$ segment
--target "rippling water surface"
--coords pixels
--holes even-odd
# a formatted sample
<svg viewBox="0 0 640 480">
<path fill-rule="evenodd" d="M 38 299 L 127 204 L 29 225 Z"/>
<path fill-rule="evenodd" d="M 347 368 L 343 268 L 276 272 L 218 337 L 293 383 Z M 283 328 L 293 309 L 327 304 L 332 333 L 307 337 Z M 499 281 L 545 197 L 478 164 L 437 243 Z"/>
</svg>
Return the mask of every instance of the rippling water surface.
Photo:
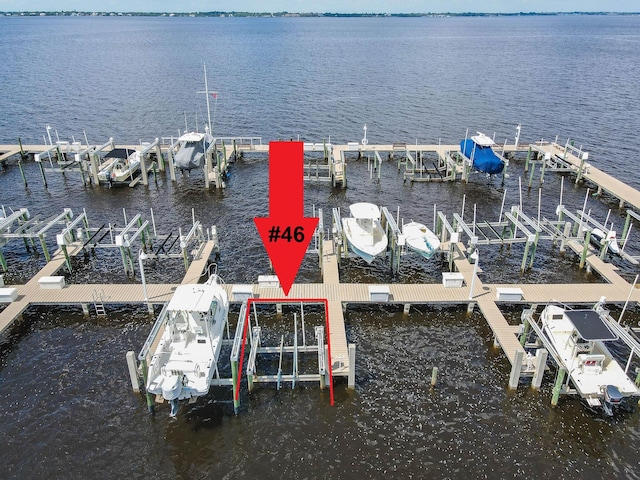
<svg viewBox="0 0 640 480">
<path fill-rule="evenodd" d="M 0 143 L 42 144 L 48 123 L 61 140 L 131 143 L 176 135 L 183 128 L 202 128 L 206 112 L 202 66 L 206 62 L 210 87 L 219 93 L 211 111 L 215 134 L 340 143 L 362 140 L 366 123 L 369 143 L 459 143 L 469 128 L 513 143 L 517 123 L 522 125 L 521 142 L 558 138 L 590 151 L 589 162 L 640 189 L 640 178 L 633 167 L 640 128 L 639 17 L 564 17 L 365 19 L 0 18 Z M 569 398 L 550 408 L 552 374 L 537 393 L 522 384 L 516 392 L 506 391 L 510 363 L 492 345 L 491 333 L 480 314 L 467 315 L 464 307 L 418 306 L 406 315 L 396 308 L 347 308 L 347 339 L 357 345 L 356 390 L 336 384 L 336 407 L 330 407 L 328 394 L 313 386 L 243 392 L 241 414 L 233 416 L 229 389 L 218 389 L 171 420 L 162 408 L 154 418 L 149 415 L 143 398 L 131 392 L 125 361 L 126 350 L 139 350 L 153 322 L 143 309 L 111 306 L 107 318 L 84 318 L 79 308 L 32 307 L 0 343 L 0 403 L 4 408 L 0 439 L 2 478 L 96 476 L 174 478 L 572 478 L 640 478 L 637 451 L 639 415 L 635 408 L 612 420 L 603 420 Z M 122 188 L 84 187 L 78 175 L 48 176 L 46 189 L 34 162 L 25 163 L 26 188 L 15 162 L 0 170 L 0 204 L 47 218 L 70 206 L 76 213 L 86 209 L 91 228 L 110 223 L 124 226 L 124 216 L 153 213 L 160 233 L 189 228 L 192 216 L 219 229 L 222 252 L 218 271 L 228 283 L 250 283 L 270 269 L 252 219 L 268 213 L 268 166 L 265 156 L 247 155 L 233 166 L 226 190 L 205 192 L 201 176 L 182 177 L 174 184 L 161 173 L 148 187 Z M 464 208 L 464 217 L 498 221 L 504 195 L 506 208 L 522 203 L 529 216 L 553 218 L 563 188 L 563 204 L 574 211 L 582 207 L 587 191 L 558 175 L 547 174 L 539 197 L 538 173 L 530 190 L 522 155 L 512 161 L 505 182 L 476 175 L 468 184 L 404 183 L 393 161 L 382 164 L 380 181 L 369 176 L 366 159 L 349 158 L 347 190 L 308 184 L 305 190 L 306 212 L 320 206 L 328 223 L 331 208 L 367 200 L 400 211 L 400 218 L 433 224 L 434 206 L 449 217 Z M 481 248 L 481 279 L 485 282 L 602 282 L 601 278 L 580 270 L 572 254 L 561 255 L 556 247 L 541 243 L 530 271 L 520 274 L 523 246 Z M 354 260 L 342 266 L 342 280 L 350 282 L 440 282 L 446 259 L 436 258 L 426 262 L 407 256 L 396 279 L 382 261 L 370 267 Z M 119 254 L 102 250 L 75 260 L 70 282 L 123 283 L 140 281 L 124 274 Z M 23 284 L 44 265 L 44 256 L 26 252 L 23 243 L 12 242 L 3 249 L 10 268 L 5 283 Z M 614 200 L 588 197 L 587 207 L 599 220 L 607 217 L 620 232 L 625 218 Z M 185 271 L 180 260 L 153 264 L 146 273 L 149 282 L 178 282 Z M 297 281 L 317 282 L 321 276 L 312 257 L 304 260 Z M 630 282 L 638 269 L 614 260 Z M 504 311 L 512 324 L 519 323 L 519 308 Z M 441 369 L 435 389 L 429 385 L 433 365 Z M 639 314 L 634 306 L 624 315 L 635 324 Z M 46 243 L 54 249 L 54 235 Z"/>
</svg>

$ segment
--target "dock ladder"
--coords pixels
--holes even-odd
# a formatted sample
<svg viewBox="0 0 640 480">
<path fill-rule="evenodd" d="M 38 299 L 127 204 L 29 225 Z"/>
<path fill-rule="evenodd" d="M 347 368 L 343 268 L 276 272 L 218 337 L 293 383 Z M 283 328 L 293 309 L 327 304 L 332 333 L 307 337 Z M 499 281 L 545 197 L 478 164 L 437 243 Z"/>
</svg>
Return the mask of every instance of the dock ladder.
<svg viewBox="0 0 640 480">
<path fill-rule="evenodd" d="M 104 306 L 104 290 L 100 289 L 100 290 L 95 289 L 92 294 L 94 304 L 94 308 L 97 316 L 106 316 L 106 310 Z"/>
</svg>

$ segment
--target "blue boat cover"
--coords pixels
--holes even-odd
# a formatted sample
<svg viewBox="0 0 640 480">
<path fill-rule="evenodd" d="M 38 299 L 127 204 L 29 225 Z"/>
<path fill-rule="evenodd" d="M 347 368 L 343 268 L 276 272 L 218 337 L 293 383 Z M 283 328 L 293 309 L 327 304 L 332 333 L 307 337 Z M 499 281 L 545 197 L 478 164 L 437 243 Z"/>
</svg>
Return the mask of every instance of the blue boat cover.
<svg viewBox="0 0 640 480">
<path fill-rule="evenodd" d="M 495 154 L 490 146 L 482 146 L 477 144 L 471 139 L 466 139 L 460 142 L 461 151 L 467 158 L 472 159 L 472 165 L 476 170 L 490 174 L 496 174 L 501 173 L 504 167 L 504 161 Z"/>
</svg>

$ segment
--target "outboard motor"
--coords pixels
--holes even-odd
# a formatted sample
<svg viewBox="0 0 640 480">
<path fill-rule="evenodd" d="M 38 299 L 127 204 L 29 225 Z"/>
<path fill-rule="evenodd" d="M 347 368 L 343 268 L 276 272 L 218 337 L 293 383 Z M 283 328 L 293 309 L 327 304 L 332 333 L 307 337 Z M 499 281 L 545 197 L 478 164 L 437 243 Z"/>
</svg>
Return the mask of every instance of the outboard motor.
<svg viewBox="0 0 640 480">
<path fill-rule="evenodd" d="M 621 393 L 617 387 L 613 385 L 607 385 L 601 387 L 604 393 L 605 401 L 603 407 L 604 410 L 607 415 L 612 416 L 613 414 L 613 407 L 619 405 L 622 401 L 623 397 Z"/>
<path fill-rule="evenodd" d="M 179 406 L 179 397 L 181 393 L 182 387 L 182 377 L 179 375 L 168 375 L 165 379 L 162 385 L 162 392 L 164 399 L 168 400 L 170 404 L 171 408 L 170 416 L 174 418 L 177 414 Z"/>
<path fill-rule="evenodd" d="M 176 399 L 169 401 L 171 409 L 170 412 L 170 417 L 175 418 L 177 415 L 179 408 L 179 401 L 176 397 Z"/>
<path fill-rule="evenodd" d="M 620 404 L 623 398 L 622 394 L 616 386 L 612 385 L 607 385 L 604 390 L 606 402 L 612 405 L 616 405 Z"/>
</svg>

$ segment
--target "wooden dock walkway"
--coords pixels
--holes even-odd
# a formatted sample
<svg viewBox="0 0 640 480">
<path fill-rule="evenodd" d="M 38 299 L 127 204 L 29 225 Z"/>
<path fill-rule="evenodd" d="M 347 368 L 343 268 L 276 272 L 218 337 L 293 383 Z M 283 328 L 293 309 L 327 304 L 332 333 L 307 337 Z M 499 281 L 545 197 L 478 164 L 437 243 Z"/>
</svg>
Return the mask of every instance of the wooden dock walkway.
<svg viewBox="0 0 640 480">
<path fill-rule="evenodd" d="M 605 192 L 619 200 L 621 209 L 625 203 L 640 211 L 640 192 L 621 181 L 602 171 L 575 155 L 571 149 L 552 143 L 539 143 L 528 145 L 496 145 L 506 153 L 531 149 L 544 154 L 548 153 L 551 157 L 560 159 L 571 167 L 572 171 L 577 175 L 577 179 L 584 179 L 595 185 L 600 193 Z M 336 159 L 344 159 L 344 152 L 353 152 L 361 154 L 369 152 L 397 152 L 398 145 L 402 145 L 404 152 L 415 154 L 422 152 L 435 152 L 443 163 L 448 163 L 447 157 L 450 152 L 460 152 L 460 144 L 393 144 L 365 145 L 353 143 L 344 145 L 331 145 L 332 157 Z M 269 144 L 252 144 L 250 145 L 238 145 L 234 151 L 233 146 L 225 146 L 224 151 L 227 163 L 235 150 L 242 152 L 248 151 L 268 154 Z M 0 146 L 0 162 L 20 153 L 20 145 L 4 145 Z M 35 154 L 44 152 L 51 149 L 51 145 L 23 145 L 23 151 L 28 154 Z M 139 145 L 123 145 L 116 148 L 139 148 Z M 74 145 L 60 144 L 61 149 L 69 149 Z M 160 150 L 164 152 L 168 150 L 168 145 L 159 145 Z M 461 169 L 458 165 L 455 173 L 460 174 Z M 81 148 L 88 148 L 84 144 Z"/>
<path fill-rule="evenodd" d="M 98 302 L 109 304 L 133 304 L 145 302 L 144 289 L 143 284 L 73 284 L 53 289 L 42 288 L 39 282 L 43 277 L 55 275 L 63 266 L 65 262 L 65 257 L 62 251 L 58 250 L 47 264 L 27 284 L 10 286 L 17 289 L 18 299 L 7 306 L 0 314 L 0 333 L 4 332 L 23 311 L 30 305 L 53 305 L 92 304 Z M 202 275 L 214 245 L 214 241 L 208 241 L 205 245 L 199 259 L 192 262 L 183 279 L 182 283 L 197 283 Z M 149 303 L 155 304 L 169 302 L 178 284 L 147 284 L 146 288 Z M 68 250 L 69 255 L 74 255 L 81 251 L 82 245 L 78 243 Z"/>
<path fill-rule="evenodd" d="M 555 143 L 549 143 L 547 144 L 535 145 L 536 150 L 550 154 L 552 158 L 557 158 L 561 159 L 572 166 L 575 174 L 580 178 L 584 178 L 596 186 L 599 194 L 603 191 L 612 196 L 620 201 L 620 208 L 623 208 L 625 202 L 640 212 L 640 192 L 630 186 L 593 166 L 566 149 Z"/>
<path fill-rule="evenodd" d="M 377 285 L 388 288 L 390 303 L 405 305 L 418 304 L 454 304 L 478 305 L 494 335 L 495 343 L 499 345 L 514 368 L 519 372 L 518 364 L 524 352 L 515 334 L 515 326 L 509 324 L 500 311 L 497 295 L 498 289 L 517 287 L 522 293 L 522 299 L 512 303 L 531 304 L 542 304 L 552 301 L 574 304 L 596 303 L 603 295 L 609 302 L 640 301 L 640 290 L 631 291 L 631 286 L 617 273 L 615 268 L 592 253 L 586 259 L 592 269 L 604 277 L 607 283 L 534 285 L 484 284 L 479 278 L 473 279 L 474 267 L 466 258 L 464 245 L 456 244 L 453 249 L 455 269 L 464 277 L 464 285 L 455 288 L 447 287 L 442 284 L 397 284 Z M 294 284 L 286 297 L 280 288 L 255 285 L 251 286 L 253 296 L 257 298 L 271 298 L 286 301 L 312 298 L 327 299 L 329 307 L 330 333 L 334 376 L 348 376 L 351 368 L 343 312 L 344 305 L 378 303 L 371 299 L 370 284 L 340 283 L 337 260 L 331 240 L 325 240 L 323 244 L 323 283 Z M 98 298 L 106 304 L 133 304 L 145 302 L 143 285 L 139 284 L 101 284 L 67 285 L 59 289 L 43 289 L 39 283 L 41 277 L 55 275 L 65 262 L 64 254 L 59 250 L 44 268 L 25 285 L 14 286 L 18 291 L 18 299 L 7 306 L 0 314 L 0 333 L 6 330 L 19 315 L 30 305 L 91 304 Z M 214 245 L 210 240 L 205 244 L 200 259 L 192 262 L 181 283 L 197 283 L 202 275 Z M 165 303 L 169 301 L 177 284 L 146 284 L 148 303 Z M 232 303 L 234 286 L 226 283 L 225 288 Z M 72 256 L 81 250 L 81 245 L 77 244 L 69 252 Z M 579 254 L 581 250 L 579 244 L 567 245 Z"/>
</svg>

